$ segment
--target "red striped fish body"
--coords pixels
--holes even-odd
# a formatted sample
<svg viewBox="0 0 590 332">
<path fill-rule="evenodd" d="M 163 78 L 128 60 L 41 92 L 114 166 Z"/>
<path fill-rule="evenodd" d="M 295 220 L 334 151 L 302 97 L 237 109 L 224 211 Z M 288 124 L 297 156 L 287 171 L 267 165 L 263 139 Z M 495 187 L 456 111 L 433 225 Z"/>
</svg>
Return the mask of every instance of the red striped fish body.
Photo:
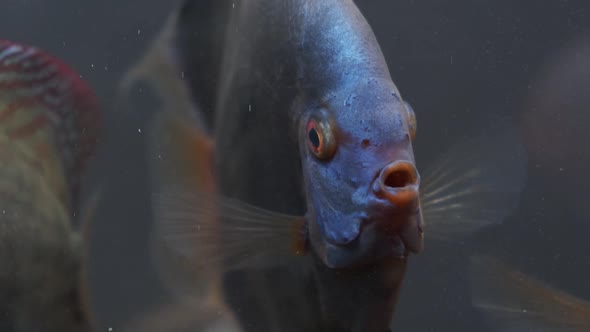
<svg viewBox="0 0 590 332">
<path fill-rule="evenodd" d="M 100 115 L 97 100 L 91 88 L 67 65 L 58 59 L 34 47 L 26 45 L 0 40 L 0 131 L 7 140 L 24 142 L 28 148 L 36 151 L 40 163 L 51 144 L 55 146 L 60 157 L 66 176 L 69 191 L 68 196 L 75 201 L 78 191 L 80 175 L 84 168 L 88 158 L 95 149 L 99 129 Z"/>
<path fill-rule="evenodd" d="M 34 47 L 0 40 L 0 312 L 6 313 L 0 318 L 0 329 L 16 332 L 35 331 L 89 331 L 89 319 L 85 310 L 83 275 L 82 241 L 72 222 L 77 206 L 79 181 L 87 160 L 95 148 L 98 133 L 100 116 L 96 98 L 91 89 L 74 71 L 61 61 Z"/>
</svg>

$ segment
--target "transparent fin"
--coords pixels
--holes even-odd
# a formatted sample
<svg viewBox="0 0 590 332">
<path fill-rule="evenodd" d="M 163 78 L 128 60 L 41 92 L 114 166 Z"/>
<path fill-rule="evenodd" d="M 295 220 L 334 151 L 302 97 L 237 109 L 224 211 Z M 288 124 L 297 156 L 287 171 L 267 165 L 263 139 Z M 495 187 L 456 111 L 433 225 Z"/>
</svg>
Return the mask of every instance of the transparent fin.
<svg viewBox="0 0 590 332">
<path fill-rule="evenodd" d="M 199 113 L 195 110 L 188 88 L 184 79 L 184 74 L 176 62 L 174 42 L 175 34 L 175 29 L 177 22 L 178 10 L 173 10 L 159 33 L 139 61 L 129 68 L 120 81 L 118 89 L 120 96 L 129 95 L 132 88 L 140 82 L 145 82 L 153 89 L 164 105 L 164 109 L 168 112 L 179 112 L 181 115 L 189 117 L 197 117 Z M 200 121 L 195 123 L 197 125 L 203 123 Z"/>
<path fill-rule="evenodd" d="M 516 128 L 500 120 L 496 126 L 476 137 L 466 137 L 460 143 L 453 147 L 422 174 L 421 197 L 426 237 L 442 240 L 448 240 L 474 232 L 484 227 L 501 223 L 517 207 L 526 179 L 526 154 Z"/>
<path fill-rule="evenodd" d="M 156 195 L 156 218 L 159 222 L 158 230 L 170 246 L 186 256 L 199 256 L 199 264 L 206 266 L 221 264 L 226 269 L 286 264 L 284 258 L 289 255 L 296 255 L 292 245 L 294 233 L 298 228 L 303 229 L 303 218 L 266 211 L 244 203 L 214 195 L 192 192 L 179 186 L 165 188 L 161 193 Z"/>
<path fill-rule="evenodd" d="M 157 115 L 153 128 L 153 165 L 154 183 L 158 189 L 154 195 L 155 230 L 156 240 L 162 241 L 170 248 L 193 265 L 209 271 L 213 266 L 219 272 L 246 267 L 250 268 L 273 265 L 290 264 L 288 259 L 303 253 L 304 223 L 303 217 L 271 212 L 239 201 L 217 195 L 211 167 L 211 143 L 206 135 L 182 118 L 168 113 Z"/>
<path fill-rule="evenodd" d="M 205 302 L 201 303 L 187 302 L 178 302 L 163 305 L 152 310 L 139 315 L 126 324 L 122 331 L 125 332 L 134 332 L 138 331 L 147 332 L 181 332 L 185 331 L 220 332 L 240 332 L 241 330 L 238 325 L 233 316 L 227 309 Z"/>
<path fill-rule="evenodd" d="M 504 332 L 536 331 L 543 332 L 563 331 L 574 332 L 590 331 L 590 303 L 563 292 L 554 289 L 520 272 L 510 269 L 498 260 L 485 256 L 476 256 L 471 258 L 472 300 L 473 305 L 483 311 L 493 327 L 493 331 Z"/>
</svg>

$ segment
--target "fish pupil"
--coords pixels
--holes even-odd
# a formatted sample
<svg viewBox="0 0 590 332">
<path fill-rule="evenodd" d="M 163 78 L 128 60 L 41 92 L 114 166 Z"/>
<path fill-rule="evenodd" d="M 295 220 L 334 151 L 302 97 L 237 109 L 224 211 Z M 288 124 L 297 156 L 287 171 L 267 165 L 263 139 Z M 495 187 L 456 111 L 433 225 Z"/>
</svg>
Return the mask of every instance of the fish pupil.
<svg viewBox="0 0 590 332">
<path fill-rule="evenodd" d="M 308 133 L 308 136 L 310 141 L 312 145 L 315 149 L 318 149 L 320 145 L 320 139 L 316 129 L 315 128 L 311 128 Z"/>
</svg>

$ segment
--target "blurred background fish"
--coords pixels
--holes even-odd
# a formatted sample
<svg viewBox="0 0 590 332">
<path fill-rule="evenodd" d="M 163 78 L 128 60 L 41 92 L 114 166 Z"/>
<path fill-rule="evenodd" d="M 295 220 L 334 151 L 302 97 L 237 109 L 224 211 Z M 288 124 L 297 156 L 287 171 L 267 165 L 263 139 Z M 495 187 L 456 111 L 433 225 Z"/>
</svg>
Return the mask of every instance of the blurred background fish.
<svg viewBox="0 0 590 332">
<path fill-rule="evenodd" d="M 584 274 L 588 265 L 587 255 L 588 245 L 587 238 L 590 215 L 584 193 L 590 189 L 590 183 L 587 173 L 590 157 L 582 143 L 588 141 L 587 119 L 590 96 L 587 92 L 590 81 L 590 37 L 586 32 L 575 38 L 566 42 L 563 47 L 546 58 L 542 67 L 531 80 L 525 102 L 526 107 L 521 116 L 521 127 L 533 168 L 538 177 L 542 177 L 546 187 L 540 182 L 535 182 L 531 191 L 532 201 L 536 208 L 526 215 L 528 233 L 513 229 L 510 236 L 504 241 L 520 244 L 521 249 L 501 251 L 493 256 L 479 255 L 470 258 L 471 301 L 485 319 L 492 332 L 546 331 L 590 331 L 590 304 L 588 300 L 587 283 Z"/>
<path fill-rule="evenodd" d="M 473 305 L 485 315 L 494 332 L 555 331 L 581 332 L 590 330 L 590 302 L 554 288 L 532 277 L 508 267 L 505 263 L 488 256 L 475 256 L 471 258 L 472 298 Z"/>
<path fill-rule="evenodd" d="M 175 41 L 175 29 L 184 29 L 178 38 L 188 38 L 202 22 L 194 15 L 205 15 L 189 5 L 181 9 L 183 23 L 177 23 L 179 12 L 175 11 L 145 57 L 128 74 L 121 85 L 126 91 L 138 80 L 148 80 L 164 101 L 164 111 L 153 120 L 150 158 L 154 172 L 156 220 L 156 256 L 161 273 L 169 286 L 184 298 L 189 294 L 208 304 L 212 297 L 219 298 L 219 283 L 230 270 L 260 270 L 259 262 L 266 269 L 290 265 L 290 285 L 295 286 L 299 283 L 311 288 L 328 286 L 335 291 L 324 299 L 308 292 L 291 298 L 290 309 L 268 304 L 270 296 L 276 295 L 268 278 L 258 280 L 250 273 L 254 298 L 252 305 L 264 307 L 265 320 L 276 320 L 275 316 L 291 313 L 296 316 L 308 312 L 296 323 L 322 327 L 326 308 L 329 315 L 333 315 L 332 303 L 339 302 L 342 308 L 359 304 L 346 297 L 364 282 L 360 276 L 368 271 L 360 268 L 358 277 L 353 273 L 327 269 L 319 264 L 319 275 L 333 275 L 321 281 L 312 272 L 314 268 L 295 258 L 308 250 L 303 218 L 264 209 L 219 196 L 215 175 L 219 176 L 213 160 L 215 144 L 208 134 L 206 121 L 211 115 L 193 114 L 177 107 L 188 104 L 191 111 L 201 111 L 204 104 L 194 105 L 195 100 L 202 100 L 199 89 L 184 79 L 185 75 L 197 81 L 204 80 L 199 71 L 182 66 L 174 55 L 180 53 L 184 63 L 190 62 L 191 45 L 201 50 L 206 47 Z M 427 237 L 454 242 L 486 226 L 498 224 L 508 216 L 518 204 L 520 192 L 524 186 L 526 157 L 518 134 L 508 121 L 491 118 L 488 130 L 478 134 L 467 133 L 461 143 L 448 151 L 422 174 L 421 197 Z M 234 178 L 230 183 L 238 187 L 250 185 L 259 190 L 262 179 L 258 176 L 248 175 L 246 167 L 230 166 L 241 169 L 240 180 Z M 169 86 L 188 88 L 194 100 L 180 101 L 177 93 L 171 94 L 162 85 L 170 80 L 176 80 Z M 280 141 L 284 133 L 277 130 L 275 137 L 265 138 L 255 136 L 263 130 L 249 127 L 246 131 L 253 143 L 260 142 Z M 265 174 L 282 184 L 276 177 L 301 178 L 279 167 L 269 167 Z M 345 329 L 364 329 L 342 321 L 348 320 L 345 309 L 329 319 L 339 321 Z M 246 22 L 250 7 L 242 3 L 237 19 Z M 279 117 L 269 121 L 258 122 L 260 126 L 273 128 L 280 127 Z M 369 295 L 362 311 L 382 301 L 375 295 Z M 222 306 L 216 307 L 230 317 L 229 311 L 240 312 L 246 308 Z M 388 309 L 376 306 L 373 311 L 387 316 Z M 403 267 L 400 274 L 393 273 L 388 277 L 398 281 L 403 274 Z M 276 156 L 270 154 L 262 159 L 270 164 Z M 231 62 L 222 68 L 229 73 L 235 64 Z M 297 158 L 298 149 L 283 152 Z M 261 320 L 259 314 L 252 314 L 248 321 Z M 221 136 L 243 135 L 229 132 L 215 134 Z M 273 326 L 295 326 L 282 321 Z M 245 80 L 243 84 L 259 84 L 256 80 Z M 221 93 L 231 99 L 236 93 L 222 92 Z M 256 103 L 252 99 L 250 106 L 261 112 Z M 263 325 L 243 322 L 242 327 Z M 192 284 L 192 291 L 187 291 L 182 285 Z M 237 120 L 217 118 L 217 121 L 233 122 Z M 271 190 L 255 193 L 276 195 Z M 281 277 L 276 281 L 283 284 L 288 279 Z M 300 195 L 295 188 L 289 195 Z M 228 78 L 221 76 L 220 81 L 225 82 Z M 238 163 L 230 158 L 226 163 Z M 178 275 L 182 269 L 187 276 Z M 259 184 L 251 183 L 255 177 Z M 295 209 L 295 201 L 289 211 Z M 238 52 L 230 47 L 229 52 Z M 264 258 L 272 257 L 270 262 Z"/>
<path fill-rule="evenodd" d="M 90 199 L 81 216 L 78 200 L 82 174 L 97 142 L 100 125 L 100 115 L 97 101 L 91 89 L 70 67 L 54 57 L 32 46 L 0 40 L 0 282 L 0 306 L 3 313 L 0 319 L 1 331 L 91 331 L 91 323 L 87 305 L 85 276 L 83 268 L 84 248 L 79 226 L 91 218 L 94 200 Z"/>
</svg>

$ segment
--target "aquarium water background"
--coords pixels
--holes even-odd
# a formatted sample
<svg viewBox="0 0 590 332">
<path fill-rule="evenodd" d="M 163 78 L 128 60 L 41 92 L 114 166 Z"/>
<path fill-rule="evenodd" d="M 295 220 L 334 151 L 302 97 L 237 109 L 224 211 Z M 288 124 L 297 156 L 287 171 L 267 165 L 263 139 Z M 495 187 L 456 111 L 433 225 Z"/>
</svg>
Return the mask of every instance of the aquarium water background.
<svg viewBox="0 0 590 332">
<path fill-rule="evenodd" d="M 357 4 L 371 25 L 383 50 L 394 81 L 418 116 L 418 134 L 415 147 L 419 169 L 433 161 L 443 149 L 488 126 L 499 117 L 512 117 L 520 127 L 529 153 L 527 183 L 518 209 L 502 226 L 484 230 L 472 237 L 444 243 L 426 239 L 425 253 L 411 258 L 395 317 L 394 331 L 428 332 L 433 331 L 486 331 L 486 321 L 470 304 L 468 265 L 469 255 L 477 253 L 491 254 L 555 287 L 585 299 L 590 299 L 590 241 L 590 210 L 587 206 L 590 178 L 585 170 L 589 168 L 590 116 L 590 6 L 586 1 L 433 0 L 358 0 Z M 0 0 L 0 37 L 39 46 L 69 62 L 95 88 L 105 110 L 106 125 L 100 149 L 84 185 L 87 193 L 100 184 L 103 196 L 92 227 L 91 295 L 101 331 L 117 330 L 129 319 L 165 301 L 168 296 L 150 259 L 149 237 L 152 220 L 146 162 L 145 132 L 149 117 L 156 110 L 154 94 L 141 86 L 134 88 L 131 101 L 122 102 L 116 98 L 116 87 L 125 70 L 142 55 L 174 6 L 174 2 L 147 0 Z"/>
</svg>

